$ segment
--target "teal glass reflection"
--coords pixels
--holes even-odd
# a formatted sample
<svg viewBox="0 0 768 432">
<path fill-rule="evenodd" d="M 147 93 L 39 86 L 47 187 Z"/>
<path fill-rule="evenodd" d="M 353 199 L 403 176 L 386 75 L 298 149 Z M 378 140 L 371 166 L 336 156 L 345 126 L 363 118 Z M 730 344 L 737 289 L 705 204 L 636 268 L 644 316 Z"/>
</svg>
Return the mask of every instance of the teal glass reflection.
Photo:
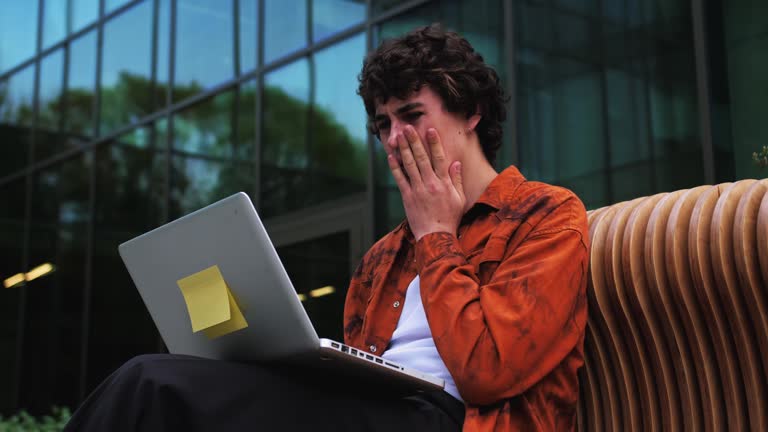
<svg viewBox="0 0 768 432">
<path fill-rule="evenodd" d="M 65 38 L 68 33 L 67 23 L 68 19 L 68 0 L 45 0 L 43 12 L 44 12 L 42 33 L 43 41 L 43 50 Z"/>
<path fill-rule="evenodd" d="M 239 44 L 240 54 L 240 73 L 246 73 L 256 68 L 257 59 L 257 47 L 259 30 L 258 27 L 258 0 L 240 0 L 239 5 L 239 28 L 240 36 Z"/>
<path fill-rule="evenodd" d="M 157 0 L 159 4 L 158 9 L 158 22 L 157 45 L 158 52 L 156 78 L 157 84 L 155 89 L 156 93 L 154 101 L 158 108 L 162 108 L 170 103 L 167 90 L 169 82 L 169 69 L 171 57 L 170 54 L 170 35 L 171 21 L 170 4 L 172 0 Z"/>
<path fill-rule="evenodd" d="M 69 14 L 71 21 L 71 28 L 70 33 L 76 32 L 95 21 L 99 15 L 99 0 L 68 0 L 70 9 Z"/>
<path fill-rule="evenodd" d="M 7 144 L 0 145 L 0 172 L 9 174 L 22 169 L 27 163 L 31 137 L 33 96 L 34 90 L 34 65 L 31 65 L 11 76 L 4 81 L 0 81 L 0 141 Z"/>
<path fill-rule="evenodd" d="M 265 77 L 263 100 L 263 115 L 261 145 L 261 157 L 260 208 L 263 217 L 268 217 L 304 206 L 311 197 L 304 195 L 310 181 L 307 171 L 310 159 L 307 126 L 309 107 L 309 64 L 307 59 L 302 59 L 269 73 Z"/>
<path fill-rule="evenodd" d="M 65 406 L 77 406 L 80 397 L 82 323 L 85 282 L 86 247 L 90 220 L 89 201 L 91 158 L 88 152 L 37 172 L 33 177 L 30 217 L 28 262 L 31 269 L 48 264 L 52 271 L 26 283 L 26 299 L 24 311 L 25 341 L 21 354 L 25 364 L 21 370 L 19 404 L 37 413 L 49 409 L 52 400 Z"/>
<path fill-rule="evenodd" d="M 95 30 L 72 41 L 70 45 L 70 60 L 68 66 L 68 79 L 66 97 L 65 131 L 68 132 L 70 140 L 86 141 L 93 136 L 94 122 L 94 108 L 96 69 L 96 59 L 97 37 Z"/>
<path fill-rule="evenodd" d="M 315 56 L 316 85 L 311 127 L 311 163 L 314 180 L 311 184 L 310 195 L 319 200 L 333 199 L 347 194 L 365 191 L 367 173 L 367 141 L 366 115 L 363 104 L 356 91 L 358 85 L 357 77 L 362 59 L 365 53 L 365 34 L 361 33 L 319 52 Z"/>
<path fill-rule="evenodd" d="M 5 284 L 6 280 L 25 271 L 23 267 L 23 248 L 25 224 L 26 192 L 26 179 L 22 179 L 0 186 L 0 202 L 9 203 L 0 207 L 0 285 L 0 320 L 0 352 L 7 354 L 0 356 L 0 382 L 4 383 L 3 388 L 0 392 L 0 412 L 11 412 L 16 410 L 15 392 L 10 390 L 17 388 L 18 381 L 16 356 L 20 334 L 18 322 L 22 282 L 15 286 Z"/>
<path fill-rule="evenodd" d="M 306 46 L 307 42 L 307 14 L 305 1 L 263 0 L 265 13 L 264 59 L 266 63 L 270 62 Z"/>
<path fill-rule="evenodd" d="M 229 158 L 233 157 L 232 130 L 232 117 L 234 110 L 234 91 L 218 94 L 214 97 L 177 113 L 174 117 L 174 149 L 188 153 Z"/>
<path fill-rule="evenodd" d="M 132 0 L 105 0 L 105 13 L 109 13 L 129 2 Z"/>
<path fill-rule="evenodd" d="M 177 0 L 176 58 L 174 101 L 178 101 L 233 77 L 234 73 L 233 6 L 231 0 L 212 2 L 205 0 Z"/>
<path fill-rule="evenodd" d="M 143 2 L 107 22 L 104 29 L 102 74 L 101 79 L 101 134 L 110 132 L 116 128 L 134 122 L 151 112 L 153 107 L 153 89 L 151 81 L 152 2 Z"/>
<path fill-rule="evenodd" d="M 321 40 L 336 33 L 361 22 L 365 19 L 365 0 L 314 0 L 312 5 L 313 41 Z"/>
<path fill-rule="evenodd" d="M 5 71 L 32 57 L 36 51 L 38 12 L 38 1 L 23 2 L 15 1 L 1 1 L 0 6 L 0 73 Z"/>
<path fill-rule="evenodd" d="M 62 109 L 61 102 L 61 98 L 63 90 L 64 68 L 64 49 L 58 49 L 42 59 L 40 69 L 40 86 L 38 94 L 38 104 L 39 110 L 38 121 L 37 126 L 49 132 L 55 132 L 59 129 Z"/>
</svg>

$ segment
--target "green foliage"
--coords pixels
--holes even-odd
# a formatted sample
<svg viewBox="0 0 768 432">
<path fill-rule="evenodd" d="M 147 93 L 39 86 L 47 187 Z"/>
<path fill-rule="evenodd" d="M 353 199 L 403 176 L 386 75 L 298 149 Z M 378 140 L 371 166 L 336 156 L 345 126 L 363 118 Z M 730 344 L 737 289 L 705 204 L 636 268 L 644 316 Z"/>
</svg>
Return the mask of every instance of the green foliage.
<svg viewBox="0 0 768 432">
<path fill-rule="evenodd" d="M 53 406 L 51 415 L 47 415 L 37 418 L 23 410 L 7 419 L 0 416 L 0 432 L 28 432 L 33 431 L 46 432 L 61 431 L 65 426 L 71 417 L 71 413 L 69 409 L 65 407 L 57 407 Z"/>
<path fill-rule="evenodd" d="M 761 153 L 754 152 L 752 156 L 755 163 L 757 165 L 761 168 L 765 168 L 768 167 L 768 146 L 763 146 Z"/>
</svg>

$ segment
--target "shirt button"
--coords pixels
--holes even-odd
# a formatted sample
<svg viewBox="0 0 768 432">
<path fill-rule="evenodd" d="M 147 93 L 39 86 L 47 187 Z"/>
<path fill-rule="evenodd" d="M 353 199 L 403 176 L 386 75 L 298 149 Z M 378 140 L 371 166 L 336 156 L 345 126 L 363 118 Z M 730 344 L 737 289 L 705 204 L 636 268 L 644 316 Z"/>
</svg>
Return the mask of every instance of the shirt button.
<svg viewBox="0 0 768 432">
<path fill-rule="evenodd" d="M 374 353 L 378 350 L 377 349 L 375 345 L 371 345 L 369 348 L 369 350 L 373 353 Z"/>
<path fill-rule="evenodd" d="M 395 301 L 393 304 L 394 309 L 395 308 L 398 308 L 400 306 L 400 302 L 399 301 Z"/>
</svg>

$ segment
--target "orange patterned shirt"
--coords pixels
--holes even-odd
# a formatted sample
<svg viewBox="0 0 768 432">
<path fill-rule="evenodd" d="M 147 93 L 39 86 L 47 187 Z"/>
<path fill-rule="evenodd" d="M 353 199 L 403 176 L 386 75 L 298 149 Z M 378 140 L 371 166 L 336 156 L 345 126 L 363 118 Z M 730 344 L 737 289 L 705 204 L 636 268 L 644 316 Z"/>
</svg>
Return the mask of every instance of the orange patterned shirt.
<svg viewBox="0 0 768 432">
<path fill-rule="evenodd" d="M 420 275 L 421 297 L 435 344 L 466 405 L 464 431 L 492 431 L 571 430 L 575 428 L 578 391 L 577 369 L 583 364 L 583 346 L 587 313 L 586 291 L 589 241 L 585 208 L 579 199 L 566 189 L 526 180 L 515 167 L 510 167 L 497 176 L 475 204 L 463 217 L 457 235 L 443 232 L 427 234 L 416 242 L 405 221 L 377 242 L 366 254 L 352 278 L 346 300 L 344 319 L 344 335 L 347 344 L 380 355 L 387 347 L 398 322 L 408 285 L 416 275 Z"/>
</svg>

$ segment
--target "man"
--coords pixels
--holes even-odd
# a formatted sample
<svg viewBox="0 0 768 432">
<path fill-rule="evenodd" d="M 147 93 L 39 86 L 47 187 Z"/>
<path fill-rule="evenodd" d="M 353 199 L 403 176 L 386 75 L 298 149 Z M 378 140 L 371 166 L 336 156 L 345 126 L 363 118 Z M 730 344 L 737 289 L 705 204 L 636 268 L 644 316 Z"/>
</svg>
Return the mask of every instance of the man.
<svg viewBox="0 0 768 432">
<path fill-rule="evenodd" d="M 385 43 L 365 60 L 359 87 L 373 130 L 385 147 L 389 167 L 402 196 L 407 219 L 373 246 L 365 256 L 351 280 L 344 315 L 346 343 L 446 379 L 446 391 L 406 398 L 389 396 L 383 389 L 340 386 L 317 375 L 299 376 L 296 371 L 170 355 L 140 356 L 120 368 L 89 397 L 67 427 L 71 430 L 419 430 L 477 431 L 566 430 L 574 429 L 578 388 L 576 371 L 583 363 L 582 349 L 586 317 L 587 227 L 584 206 L 570 191 L 526 180 L 513 166 L 498 175 L 492 165 L 501 141 L 501 123 L 505 117 L 504 96 L 497 75 L 459 35 L 431 25 Z"/>
</svg>

